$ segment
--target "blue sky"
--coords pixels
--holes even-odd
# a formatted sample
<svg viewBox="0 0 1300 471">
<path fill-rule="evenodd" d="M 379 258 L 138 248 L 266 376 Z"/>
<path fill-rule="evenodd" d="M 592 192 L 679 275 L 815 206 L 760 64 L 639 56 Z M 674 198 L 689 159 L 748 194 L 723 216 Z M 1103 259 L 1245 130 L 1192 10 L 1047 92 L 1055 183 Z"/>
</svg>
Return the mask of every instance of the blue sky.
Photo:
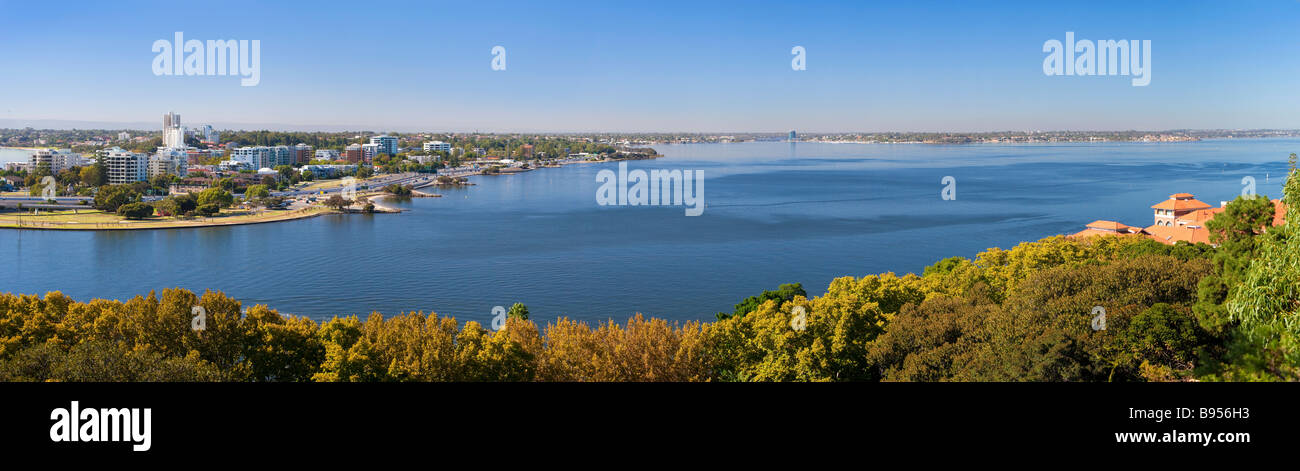
<svg viewBox="0 0 1300 471">
<path fill-rule="evenodd" d="M 314 126 L 378 130 L 525 131 L 940 131 L 1219 128 L 1300 128 L 1300 35 L 1295 34 L 1300 1 L 1193 2 L 717 2 L 492 2 L 44 2 L 0 0 L 0 122 L 55 120 L 153 123 L 169 109 L 181 113 L 187 124 L 218 123 L 251 127 Z M 189 39 L 260 39 L 261 83 L 241 88 L 236 77 L 157 77 L 151 71 L 153 41 L 172 38 L 179 30 Z M 1067 30 L 1080 39 L 1150 39 L 1153 52 L 1151 85 L 1133 88 L 1128 77 L 1064 77 L 1043 75 L 1043 42 L 1063 39 Z M 491 48 L 506 46 L 507 71 L 491 71 Z M 807 49 L 807 71 L 791 71 L 792 46 Z"/>
</svg>

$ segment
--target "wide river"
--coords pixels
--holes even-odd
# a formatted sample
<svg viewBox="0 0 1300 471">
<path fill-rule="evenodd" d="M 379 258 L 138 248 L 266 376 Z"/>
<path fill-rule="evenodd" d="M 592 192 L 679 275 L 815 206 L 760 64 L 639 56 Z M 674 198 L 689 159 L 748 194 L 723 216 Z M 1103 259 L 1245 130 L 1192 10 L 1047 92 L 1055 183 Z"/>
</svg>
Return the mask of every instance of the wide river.
<svg viewBox="0 0 1300 471">
<path fill-rule="evenodd" d="M 745 297 L 787 282 L 802 282 L 811 295 L 821 294 L 835 276 L 916 272 L 940 259 L 1079 230 L 1094 219 L 1109 219 L 1142 226 L 1152 224 L 1152 205 L 1182 191 L 1214 205 L 1242 193 L 1242 177 L 1255 177 L 1258 193 L 1279 197 L 1288 153 L 1300 151 L 1300 139 L 1268 139 L 1189 142 L 1032 145 L 976 145 L 753 143 L 655 146 L 665 158 L 629 163 L 630 168 L 702 170 L 706 208 L 700 217 L 687 217 L 682 206 L 601 206 L 596 203 L 597 171 L 617 168 L 617 163 L 579 164 L 506 176 L 474 177 L 475 187 L 439 190 L 444 196 L 396 203 L 409 211 L 399 214 L 328 216 L 289 222 L 222 228 L 106 232 L 0 231 L 0 292 L 41 293 L 57 290 L 83 301 L 98 298 L 123 299 L 169 287 L 219 290 L 246 302 L 319 319 L 340 315 L 423 310 L 488 323 L 494 306 L 524 302 L 538 321 L 563 316 L 586 320 L 623 320 L 635 313 L 678 320 L 710 320 Z M 956 178 L 956 200 L 942 200 L 943 177 Z"/>
</svg>

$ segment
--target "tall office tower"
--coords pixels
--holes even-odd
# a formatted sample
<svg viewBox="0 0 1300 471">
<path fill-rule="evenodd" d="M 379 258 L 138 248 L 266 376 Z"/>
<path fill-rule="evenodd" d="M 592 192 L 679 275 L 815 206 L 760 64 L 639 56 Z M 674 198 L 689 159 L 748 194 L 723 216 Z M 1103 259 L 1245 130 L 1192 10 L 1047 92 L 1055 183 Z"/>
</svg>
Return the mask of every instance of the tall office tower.
<svg viewBox="0 0 1300 471">
<path fill-rule="evenodd" d="M 172 112 L 170 112 L 164 115 L 163 122 L 163 147 L 168 148 L 185 148 L 184 132 L 184 128 L 181 124 L 181 116 Z"/>
</svg>

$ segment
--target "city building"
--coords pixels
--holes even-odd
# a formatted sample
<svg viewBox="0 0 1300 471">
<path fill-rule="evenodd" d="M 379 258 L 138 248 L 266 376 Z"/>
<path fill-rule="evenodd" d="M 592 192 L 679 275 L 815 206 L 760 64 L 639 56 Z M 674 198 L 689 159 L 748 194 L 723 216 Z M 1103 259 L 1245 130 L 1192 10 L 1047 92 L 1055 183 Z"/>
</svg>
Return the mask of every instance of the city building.
<svg viewBox="0 0 1300 471">
<path fill-rule="evenodd" d="M 301 172 L 311 172 L 315 178 L 333 178 L 344 173 L 349 173 L 356 170 L 357 165 L 306 165 L 301 168 Z"/>
<path fill-rule="evenodd" d="M 130 139 L 131 137 L 130 133 L 123 131 L 124 132 L 119 132 L 118 136 L 118 140 L 120 140 L 125 141 Z"/>
<path fill-rule="evenodd" d="M 345 152 L 346 160 L 353 163 L 360 162 L 364 157 L 362 146 L 359 144 L 352 144 L 347 146 Z"/>
<path fill-rule="evenodd" d="M 399 153 L 398 138 L 393 136 L 381 135 L 381 136 L 370 137 L 370 144 L 378 146 L 378 154 L 386 154 L 395 156 Z"/>
<path fill-rule="evenodd" d="M 438 141 L 432 141 L 423 143 L 423 150 L 427 152 L 436 151 L 442 151 L 451 152 L 451 144 L 446 142 Z"/>
<path fill-rule="evenodd" d="M 246 167 L 251 169 L 272 168 L 282 165 L 292 165 L 294 162 L 290 146 L 257 146 L 253 147 L 242 147 L 231 150 L 231 160 L 243 163 Z"/>
<path fill-rule="evenodd" d="M 219 136 L 211 125 L 204 125 L 202 129 L 202 141 L 206 143 L 213 144 L 217 143 L 219 139 Z"/>
<path fill-rule="evenodd" d="M 217 168 L 221 171 L 232 171 L 253 170 L 251 163 L 237 160 L 226 160 L 219 163 Z"/>
<path fill-rule="evenodd" d="M 181 119 L 180 115 L 173 112 L 169 112 L 163 116 L 163 147 L 168 148 L 182 148 L 186 147 L 184 136 L 185 132 L 184 128 L 181 124 Z"/>
<path fill-rule="evenodd" d="M 174 175 L 181 176 L 188 163 L 188 155 L 186 151 L 182 149 L 176 149 L 160 148 L 157 153 L 152 156 L 148 159 L 147 168 L 146 172 L 149 179 L 164 175 Z"/>
<path fill-rule="evenodd" d="M 797 135 L 796 131 L 792 130 L 791 130 L 788 135 L 788 141 L 793 142 L 797 141 Z"/>
<path fill-rule="evenodd" d="M 148 176 L 148 156 L 143 153 L 130 152 L 119 147 L 115 147 L 104 151 L 101 159 L 108 174 L 107 179 L 109 184 L 126 184 L 146 180 Z"/>
<path fill-rule="evenodd" d="M 339 151 L 331 149 L 320 149 L 315 151 L 315 159 L 318 160 L 334 161 L 339 159 L 340 155 Z"/>
<path fill-rule="evenodd" d="M 231 150 L 231 160 L 240 163 L 242 167 L 253 169 L 258 169 L 266 166 L 272 159 L 272 148 L 264 146 L 256 146 L 254 147 L 242 147 Z"/>
<path fill-rule="evenodd" d="M 367 163 L 371 163 L 376 156 L 383 153 L 381 145 L 377 143 L 361 144 L 363 160 Z"/>
<path fill-rule="evenodd" d="M 302 143 L 300 143 L 290 148 L 290 159 L 293 164 L 300 165 L 308 163 L 313 158 L 313 147 Z"/>
<path fill-rule="evenodd" d="M 29 159 L 28 167 L 34 171 L 46 169 L 52 174 L 56 174 L 64 170 L 85 165 L 89 162 L 79 154 L 71 152 L 69 149 L 40 149 L 33 153 Z"/>
</svg>

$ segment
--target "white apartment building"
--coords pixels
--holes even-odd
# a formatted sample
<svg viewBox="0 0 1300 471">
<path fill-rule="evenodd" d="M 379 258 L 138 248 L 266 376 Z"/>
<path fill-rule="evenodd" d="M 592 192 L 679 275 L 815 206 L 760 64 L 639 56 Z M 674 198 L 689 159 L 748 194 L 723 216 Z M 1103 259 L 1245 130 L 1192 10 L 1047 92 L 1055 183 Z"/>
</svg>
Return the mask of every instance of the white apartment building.
<svg viewBox="0 0 1300 471">
<path fill-rule="evenodd" d="M 85 165 L 89 162 L 79 154 L 71 152 L 69 149 L 40 149 L 31 155 L 28 164 L 33 171 L 48 168 L 51 174 L 56 174 L 64 170 Z"/>
<path fill-rule="evenodd" d="M 374 157 L 382 153 L 380 144 L 375 143 L 361 144 L 362 156 L 365 162 L 373 162 Z M 394 153 L 389 155 L 395 155 Z"/>
<path fill-rule="evenodd" d="M 451 144 L 446 142 L 438 141 L 433 141 L 429 142 L 425 142 L 423 145 L 423 151 L 442 151 L 451 152 Z"/>
<path fill-rule="evenodd" d="M 262 146 L 254 147 L 242 147 L 232 150 L 231 159 L 243 163 L 246 167 L 254 169 L 269 168 L 273 168 L 280 165 L 292 165 L 292 153 L 289 146 L 276 146 L 272 147 Z"/>
<path fill-rule="evenodd" d="M 186 147 L 184 138 L 185 136 L 185 130 L 181 123 L 180 115 L 170 112 L 164 115 L 163 122 L 163 147 L 168 148 L 182 148 Z"/>
<path fill-rule="evenodd" d="M 108 174 L 108 183 L 113 184 L 124 184 L 146 180 L 148 175 L 148 156 L 143 153 L 131 152 L 118 147 L 105 150 L 102 159 Z"/>
<path fill-rule="evenodd" d="M 147 164 L 147 176 L 151 179 L 163 175 L 183 175 L 183 171 L 186 167 L 188 160 L 187 152 L 183 149 L 177 149 L 159 148 L 156 154 L 150 157 Z"/>
<path fill-rule="evenodd" d="M 340 155 L 339 151 L 331 149 L 320 149 L 315 151 L 314 158 L 318 160 L 324 160 L 333 161 L 339 159 Z"/>
</svg>

